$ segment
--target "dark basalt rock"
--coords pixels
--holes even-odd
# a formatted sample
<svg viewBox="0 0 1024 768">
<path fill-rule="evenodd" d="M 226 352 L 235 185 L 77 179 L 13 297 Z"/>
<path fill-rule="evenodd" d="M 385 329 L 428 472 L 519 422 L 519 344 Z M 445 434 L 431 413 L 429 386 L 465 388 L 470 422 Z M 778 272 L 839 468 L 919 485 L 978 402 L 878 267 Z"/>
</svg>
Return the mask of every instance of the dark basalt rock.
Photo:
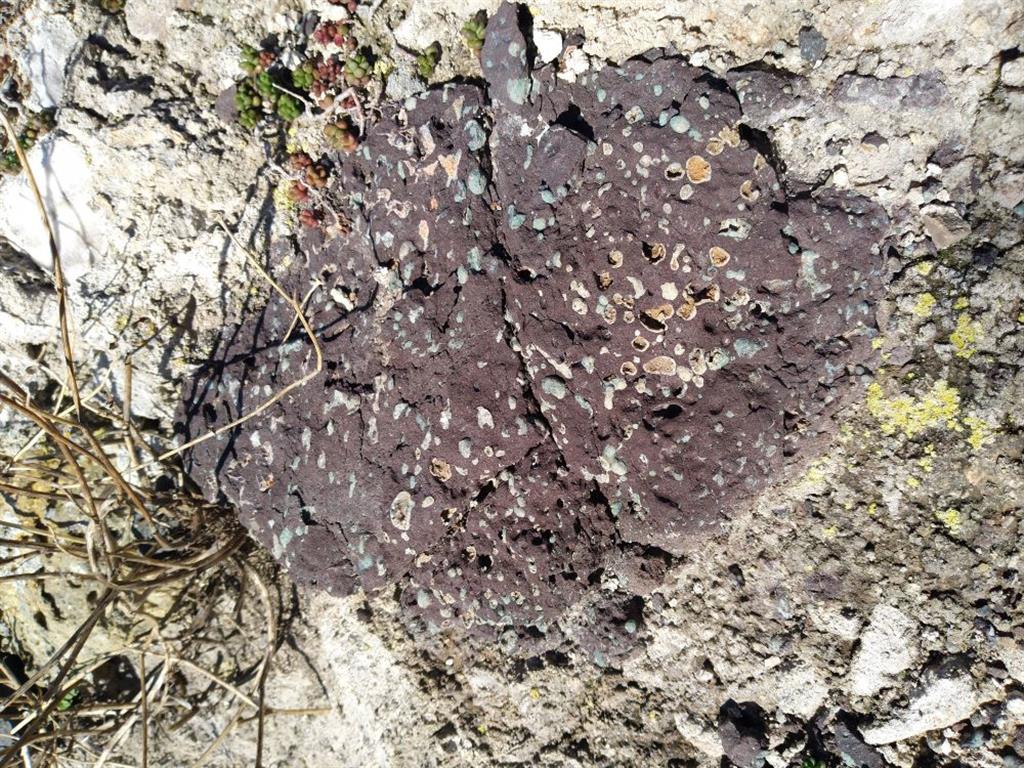
<svg viewBox="0 0 1024 768">
<path fill-rule="evenodd" d="M 492 18 L 482 59 L 490 85 L 450 84 L 389 107 L 354 156 L 339 158 L 333 180 L 351 231 L 327 240 L 313 235 L 302 242 L 304 261 L 276 271 L 297 297 L 312 291 L 307 310 L 324 348 L 327 371 L 237 432 L 199 445 L 188 458 L 194 476 L 235 502 L 246 525 L 300 581 L 337 591 L 396 588 L 416 633 L 464 630 L 507 644 L 558 644 L 571 612 L 572 636 L 616 654 L 642 630 L 643 558 L 680 555 L 711 535 L 818 435 L 848 384 L 851 367 L 868 357 L 883 266 L 878 245 L 887 221 L 865 201 L 841 196 L 785 199 L 775 170 L 740 129 L 741 108 L 729 88 L 704 71 L 656 54 L 564 83 L 551 67 L 532 72 L 519 10 L 508 5 Z M 231 335 L 189 391 L 181 426 L 183 437 L 196 436 L 247 411 L 313 366 L 313 351 L 284 303 L 276 300 Z"/>
</svg>

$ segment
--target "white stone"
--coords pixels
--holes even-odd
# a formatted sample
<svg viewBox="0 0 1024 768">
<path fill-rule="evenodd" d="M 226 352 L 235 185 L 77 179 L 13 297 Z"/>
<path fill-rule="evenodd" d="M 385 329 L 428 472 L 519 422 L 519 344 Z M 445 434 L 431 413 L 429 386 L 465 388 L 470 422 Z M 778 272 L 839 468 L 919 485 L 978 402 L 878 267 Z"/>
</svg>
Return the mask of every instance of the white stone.
<svg viewBox="0 0 1024 768">
<path fill-rule="evenodd" d="M 20 64 L 29 82 L 30 88 L 25 100 L 29 107 L 37 109 L 47 109 L 59 106 L 63 101 L 67 71 L 73 53 L 79 42 L 79 38 L 70 22 L 63 16 L 47 12 L 41 7 L 31 7 L 26 14 L 26 26 L 30 31 L 20 55 Z"/>
<path fill-rule="evenodd" d="M 107 243 L 105 232 L 111 227 L 96 211 L 93 201 L 92 170 L 82 148 L 72 141 L 59 138 L 43 140 L 26 155 L 51 219 L 65 272 L 70 279 L 89 268 L 93 255 L 102 255 Z M 17 248 L 28 255 L 40 266 L 48 270 L 53 266 L 49 245 L 36 202 L 25 174 L 20 174 L 0 184 L 0 231 Z"/>
<path fill-rule="evenodd" d="M 1018 58 L 1007 62 L 1002 65 L 1000 73 L 1000 77 L 1003 84 L 1013 87 L 1024 87 L 1024 58 Z"/>
<path fill-rule="evenodd" d="M 561 34 L 556 31 L 543 29 L 534 29 L 533 37 L 537 52 L 537 59 L 542 63 L 548 63 L 554 60 L 561 54 L 563 47 L 563 39 Z"/>
<path fill-rule="evenodd" d="M 1005 666 L 1010 676 L 1019 682 L 1024 683 L 1024 646 L 1015 643 L 1007 637 L 1000 644 L 997 652 L 999 657 Z"/>
<path fill-rule="evenodd" d="M 910 667 L 917 655 L 913 638 L 917 624 L 892 606 L 880 605 L 874 609 L 869 624 L 861 636 L 861 645 L 852 663 L 850 678 L 850 690 L 856 696 L 871 696 L 883 688 L 894 683 L 897 676 Z"/>
<path fill-rule="evenodd" d="M 815 670 L 809 666 L 797 666 L 780 677 L 778 687 L 778 709 L 787 714 L 796 716 L 806 720 L 811 718 L 824 702 L 828 694 L 828 687 Z"/>
<path fill-rule="evenodd" d="M 977 694 L 968 676 L 952 678 L 942 678 L 935 681 L 913 700 L 907 709 L 879 725 L 863 730 L 863 735 L 867 743 L 875 745 L 887 744 L 912 738 L 933 730 L 948 727 L 969 717 L 978 706 Z"/>
</svg>

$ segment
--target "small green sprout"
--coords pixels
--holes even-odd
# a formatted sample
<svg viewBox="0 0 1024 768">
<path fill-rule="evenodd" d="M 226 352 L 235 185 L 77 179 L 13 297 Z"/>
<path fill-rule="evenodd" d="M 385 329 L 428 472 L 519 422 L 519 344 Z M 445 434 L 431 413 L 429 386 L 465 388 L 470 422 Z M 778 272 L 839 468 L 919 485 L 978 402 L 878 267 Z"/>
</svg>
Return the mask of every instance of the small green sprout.
<svg viewBox="0 0 1024 768">
<path fill-rule="evenodd" d="M 111 14 L 116 14 L 122 12 L 125 7 L 125 0 L 99 0 L 99 5 L 101 9 Z"/>
<path fill-rule="evenodd" d="M 433 74 L 440 59 L 442 52 L 440 44 L 436 41 L 417 56 L 416 63 L 417 72 L 421 79 L 428 81 Z"/>
<path fill-rule="evenodd" d="M 79 693 L 78 688 L 73 688 L 64 695 L 59 701 L 57 705 L 57 710 L 63 712 L 69 710 L 73 705 Z"/>
<path fill-rule="evenodd" d="M 479 54 L 484 44 L 487 21 L 487 16 L 486 11 L 480 10 L 462 26 L 461 33 L 467 47 L 473 52 Z"/>
</svg>

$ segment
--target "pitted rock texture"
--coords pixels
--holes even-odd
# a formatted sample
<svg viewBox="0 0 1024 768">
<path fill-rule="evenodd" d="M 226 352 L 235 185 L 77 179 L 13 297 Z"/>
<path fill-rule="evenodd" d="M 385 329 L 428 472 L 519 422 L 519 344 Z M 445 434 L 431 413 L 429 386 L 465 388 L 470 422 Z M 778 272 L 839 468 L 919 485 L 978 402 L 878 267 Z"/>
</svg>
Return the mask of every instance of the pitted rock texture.
<svg viewBox="0 0 1024 768">
<path fill-rule="evenodd" d="M 414 625 L 428 636 L 464 628 L 504 643 L 558 644 L 568 612 L 600 586 L 601 608 L 573 618 L 597 647 L 619 648 L 642 628 L 642 610 L 634 598 L 652 561 L 681 554 L 720 530 L 733 513 L 807 449 L 871 352 L 875 302 L 883 283 L 882 239 L 887 222 L 879 209 L 853 197 L 785 199 L 762 138 L 746 131 L 735 95 L 711 74 L 658 52 L 563 83 L 548 69 L 533 70 L 527 20 L 515 6 L 505 5 L 491 18 L 481 64 L 489 85 L 448 84 L 389 107 L 354 156 L 337 158 L 334 193 L 346 234 L 304 241 L 305 262 L 281 271 L 285 286 L 302 298 L 325 351 L 326 373 L 236 432 L 202 444 L 190 456 L 190 471 L 237 502 L 244 521 L 298 579 L 334 591 L 396 587 Z M 286 304 L 275 301 L 230 336 L 188 394 L 182 436 L 193 437 L 243 414 L 313 366 L 313 353 Z M 602 565 L 612 557 L 634 559 L 632 583 L 602 584 Z"/>
</svg>

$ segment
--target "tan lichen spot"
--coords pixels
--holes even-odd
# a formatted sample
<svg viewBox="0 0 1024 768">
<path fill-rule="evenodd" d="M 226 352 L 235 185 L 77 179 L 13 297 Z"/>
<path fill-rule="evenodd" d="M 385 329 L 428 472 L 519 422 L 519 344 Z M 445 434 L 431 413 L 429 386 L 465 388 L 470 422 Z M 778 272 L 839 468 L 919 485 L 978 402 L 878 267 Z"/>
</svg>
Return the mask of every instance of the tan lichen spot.
<svg viewBox="0 0 1024 768">
<path fill-rule="evenodd" d="M 625 376 L 632 376 L 636 375 L 637 371 L 636 365 L 630 361 L 626 361 L 621 364 L 620 368 L 620 372 Z"/>
<path fill-rule="evenodd" d="M 452 476 L 452 469 L 448 462 L 442 459 L 434 458 L 431 462 L 430 471 L 433 476 L 442 482 L 447 482 Z"/>
<path fill-rule="evenodd" d="M 709 257 L 713 266 L 718 267 L 723 267 L 728 263 L 731 257 L 729 253 L 724 249 L 718 246 L 714 246 L 709 249 Z"/>
<path fill-rule="evenodd" d="M 740 191 L 741 197 L 750 202 L 754 202 L 759 198 L 760 194 L 753 181 L 748 179 L 741 184 Z"/>
<path fill-rule="evenodd" d="M 767 166 L 767 160 L 762 154 L 758 153 L 755 156 L 753 164 L 753 170 L 756 172 L 761 170 Z"/>
<path fill-rule="evenodd" d="M 636 335 L 631 342 L 633 348 L 639 352 L 644 352 L 649 348 L 650 344 L 648 340 L 644 336 Z"/>
<path fill-rule="evenodd" d="M 612 250 L 608 255 L 608 259 L 609 263 L 614 269 L 622 266 L 624 259 L 623 253 L 619 250 Z"/>
<path fill-rule="evenodd" d="M 643 369 L 646 373 L 655 375 L 668 376 L 676 375 L 677 365 L 675 359 L 666 355 L 660 355 L 649 360 L 643 364 Z"/>
<path fill-rule="evenodd" d="M 392 525 L 399 530 L 404 531 L 408 531 L 411 525 L 411 514 L 414 503 L 411 496 L 408 492 L 403 490 L 396 495 L 390 507 L 389 516 Z"/>
<path fill-rule="evenodd" d="M 646 316 L 659 323 L 664 323 L 674 315 L 674 310 L 671 304 L 665 302 L 655 307 L 647 309 L 644 313 Z"/>
<path fill-rule="evenodd" d="M 714 303 L 719 301 L 721 293 L 720 287 L 716 284 L 712 284 L 698 288 L 689 283 L 684 291 L 697 307 L 707 303 Z"/>
<path fill-rule="evenodd" d="M 709 162 L 699 155 L 694 155 L 689 158 L 686 163 L 686 167 L 687 177 L 691 183 L 696 184 L 704 183 L 710 180 L 711 174 L 711 166 Z"/>
<path fill-rule="evenodd" d="M 609 306 L 605 308 L 603 313 L 603 317 L 608 324 L 612 324 L 616 321 L 617 317 L 617 309 L 613 306 Z"/>
<path fill-rule="evenodd" d="M 673 181 L 680 179 L 684 175 L 685 170 L 682 164 L 678 162 L 671 162 L 666 167 L 664 173 L 666 180 Z"/>
<path fill-rule="evenodd" d="M 750 302 L 750 293 L 746 288 L 741 286 L 733 293 L 729 300 L 733 304 L 737 306 L 743 306 Z"/>
<path fill-rule="evenodd" d="M 701 348 L 695 348 L 688 354 L 688 360 L 690 368 L 694 375 L 699 376 L 703 375 L 707 370 L 707 361 L 705 351 Z"/>
<path fill-rule="evenodd" d="M 730 147 L 735 148 L 739 146 L 741 137 L 738 129 L 734 126 L 727 126 L 720 129 L 719 136 L 724 143 Z"/>
<path fill-rule="evenodd" d="M 612 285 L 613 279 L 607 270 L 596 275 L 596 281 L 598 286 L 601 290 L 605 290 Z"/>
<path fill-rule="evenodd" d="M 652 264 L 658 264 L 664 259 L 667 254 L 667 247 L 662 243 L 653 243 L 649 244 L 645 243 L 643 247 L 644 254 Z"/>
<path fill-rule="evenodd" d="M 709 155 L 716 156 L 722 153 L 725 146 L 724 142 L 718 137 L 713 137 L 707 142 L 706 149 Z"/>
<path fill-rule="evenodd" d="M 688 298 L 684 303 L 680 305 L 676 312 L 677 316 L 684 320 L 692 320 L 696 315 L 696 305 L 692 298 Z"/>
<path fill-rule="evenodd" d="M 461 150 L 451 155 L 440 155 L 438 161 L 447 174 L 449 183 L 456 180 L 458 176 L 458 169 L 461 159 Z"/>
<path fill-rule="evenodd" d="M 629 324 L 635 321 L 635 316 L 634 312 L 630 310 L 623 311 L 623 322 Z"/>
</svg>

